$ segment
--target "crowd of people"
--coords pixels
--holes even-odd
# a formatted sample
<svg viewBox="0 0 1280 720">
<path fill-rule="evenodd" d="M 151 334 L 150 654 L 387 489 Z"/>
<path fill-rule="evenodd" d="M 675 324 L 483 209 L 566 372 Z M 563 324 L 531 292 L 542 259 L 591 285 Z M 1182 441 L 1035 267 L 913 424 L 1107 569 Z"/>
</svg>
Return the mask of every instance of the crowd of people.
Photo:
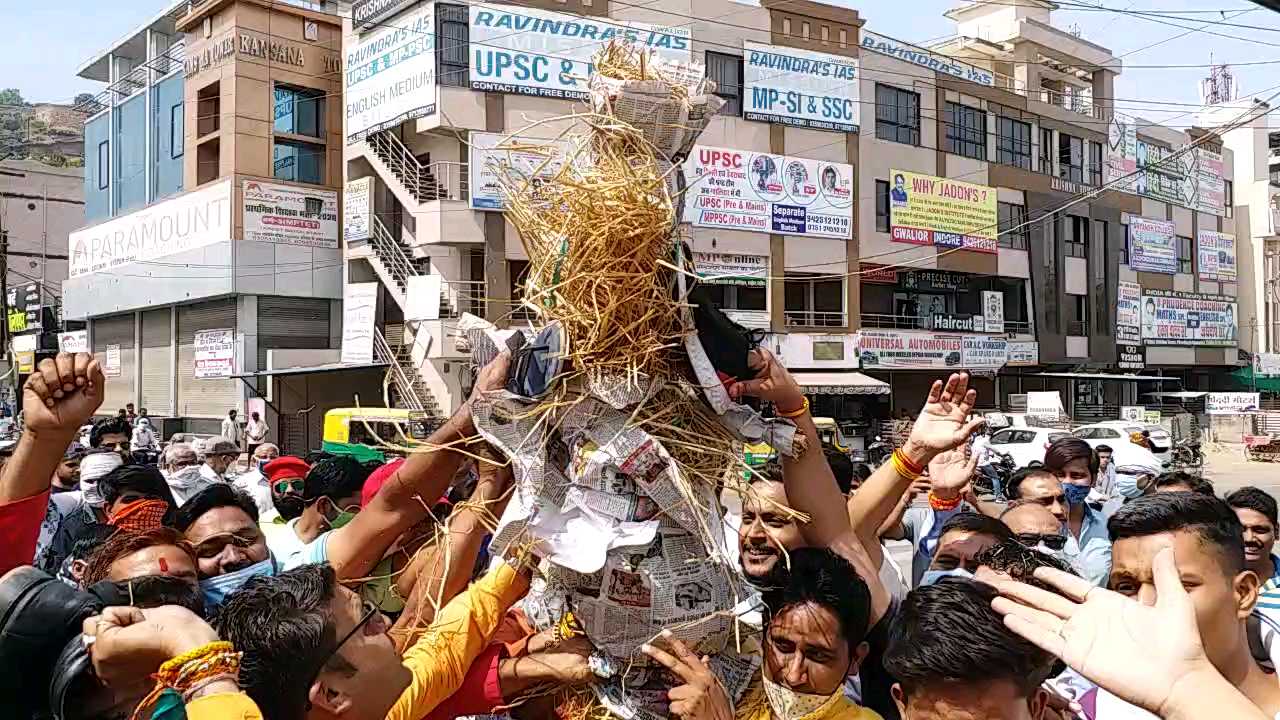
<svg viewBox="0 0 1280 720">
<path fill-rule="evenodd" d="M 570 610 L 546 622 L 529 609 L 539 591 L 537 544 L 490 558 L 487 539 L 512 494 L 512 469 L 476 436 L 469 400 L 434 432 L 421 451 L 378 464 L 339 455 L 282 456 L 256 416 L 243 437 L 232 416 L 228 436 L 196 446 L 169 444 L 156 465 L 140 460 L 137 446 L 157 441 L 146 417 L 114 416 L 96 423 L 84 447 L 77 430 L 100 409 L 106 380 L 91 354 L 63 354 L 41 362 L 23 388 L 24 430 L 0 475 L 0 696 L 6 717 L 412 720 L 498 714 L 514 718 L 587 717 L 576 694 L 609 674 Z M 760 667 L 744 693 L 734 698 L 711 663 L 667 632 L 653 638 L 625 660 L 668 672 L 668 715 L 693 720 L 947 720 L 1117 720 L 1123 718 L 1280 718 L 1280 566 L 1272 552 L 1279 523 L 1275 499 L 1248 486 L 1219 499 L 1209 481 L 1181 473 L 1162 474 L 1140 498 L 1112 494 L 1105 460 L 1084 441 L 1066 437 L 1047 448 L 1043 465 L 1020 469 L 1001 490 L 1007 503 L 976 496 L 971 487 L 979 458 L 969 444 L 983 424 L 972 412 L 977 398 L 963 373 L 935 382 L 903 445 L 875 470 L 823 451 L 802 391 L 778 361 L 758 349 L 752 378 L 727 384 L 731 397 L 758 397 L 796 424 L 805 448 L 750 473 L 739 511 L 725 515 L 737 541 L 727 550 L 750 593 L 733 611 Z M 505 353 L 479 372 L 472 400 L 506 385 L 510 359 Z M 911 542 L 911 568 L 900 569 L 885 544 L 896 539 Z M 244 442 L 249 469 L 235 474 Z"/>
</svg>

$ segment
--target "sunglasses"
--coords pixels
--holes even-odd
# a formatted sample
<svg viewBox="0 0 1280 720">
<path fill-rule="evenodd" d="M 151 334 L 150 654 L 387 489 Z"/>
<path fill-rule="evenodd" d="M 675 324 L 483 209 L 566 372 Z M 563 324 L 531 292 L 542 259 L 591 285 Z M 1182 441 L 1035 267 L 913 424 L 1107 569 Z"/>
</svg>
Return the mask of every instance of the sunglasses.
<svg viewBox="0 0 1280 720">
<path fill-rule="evenodd" d="M 197 557 L 206 559 L 218 556 L 229 544 L 242 549 L 250 547 L 262 539 L 261 533 L 256 531 L 246 531 L 239 533 L 227 533 L 216 535 L 206 539 L 194 547 Z"/>
<path fill-rule="evenodd" d="M 130 449 L 131 445 L 131 441 L 121 441 L 114 443 L 104 443 L 100 446 L 103 447 L 119 451 L 126 451 Z"/>
<path fill-rule="evenodd" d="M 305 480 L 298 478 L 292 479 L 283 479 L 275 482 L 272 486 L 275 493 L 283 495 L 293 491 L 299 494 L 303 493 L 305 488 Z"/>
<path fill-rule="evenodd" d="M 1047 547 L 1053 550 L 1060 550 L 1065 546 L 1067 538 L 1061 534 L 1019 533 L 1016 535 L 1018 542 L 1030 548 L 1042 543 Z"/>
</svg>

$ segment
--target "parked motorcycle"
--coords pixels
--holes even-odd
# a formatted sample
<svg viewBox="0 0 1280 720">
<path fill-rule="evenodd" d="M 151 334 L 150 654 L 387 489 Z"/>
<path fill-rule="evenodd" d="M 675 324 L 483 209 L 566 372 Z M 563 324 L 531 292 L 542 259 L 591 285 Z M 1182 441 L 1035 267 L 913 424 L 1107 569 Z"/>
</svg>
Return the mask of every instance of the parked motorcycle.
<svg viewBox="0 0 1280 720">
<path fill-rule="evenodd" d="M 877 468 L 883 464 L 893 452 L 893 449 L 889 443 L 882 440 L 881 436 L 877 435 L 874 442 L 866 449 L 867 461 L 873 468 Z"/>
<path fill-rule="evenodd" d="M 980 466 L 972 481 L 974 491 L 978 494 L 991 494 L 1000 499 L 1006 494 L 1009 482 L 1012 477 L 1017 470 L 1017 465 L 1012 456 L 998 450 L 988 448 L 988 452 L 995 457 L 993 461 Z M 1000 492 L 994 491 L 998 484 Z"/>
<path fill-rule="evenodd" d="M 1193 468 L 1199 468 L 1203 466 L 1204 461 L 1200 442 L 1195 440 L 1178 440 L 1172 449 L 1172 465 L 1180 467 Z"/>
</svg>

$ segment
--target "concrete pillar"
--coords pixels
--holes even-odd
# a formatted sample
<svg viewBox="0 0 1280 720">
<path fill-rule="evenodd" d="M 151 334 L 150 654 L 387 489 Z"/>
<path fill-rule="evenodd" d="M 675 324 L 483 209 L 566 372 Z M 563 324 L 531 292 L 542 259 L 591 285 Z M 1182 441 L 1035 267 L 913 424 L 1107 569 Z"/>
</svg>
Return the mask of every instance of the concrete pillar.
<svg viewBox="0 0 1280 720">
<path fill-rule="evenodd" d="M 178 372 L 177 368 L 178 360 L 177 335 L 177 316 L 178 310 L 177 306 L 170 306 L 169 354 L 170 402 L 170 411 L 174 416 L 178 416 Z"/>
<path fill-rule="evenodd" d="M 142 342 L 142 312 L 133 312 L 134 320 L 134 348 L 136 360 L 134 366 L 134 399 L 135 407 L 142 407 L 142 384 L 143 372 L 142 355 L 143 351 Z"/>
<path fill-rule="evenodd" d="M 240 373 L 256 372 L 261 369 L 258 365 L 258 297 L 254 295 L 239 295 L 237 299 L 236 336 L 237 354 L 240 359 Z M 241 392 L 245 400 L 252 396 L 247 387 Z M 242 414 L 245 410 L 245 403 L 241 402 L 239 409 Z"/>
</svg>

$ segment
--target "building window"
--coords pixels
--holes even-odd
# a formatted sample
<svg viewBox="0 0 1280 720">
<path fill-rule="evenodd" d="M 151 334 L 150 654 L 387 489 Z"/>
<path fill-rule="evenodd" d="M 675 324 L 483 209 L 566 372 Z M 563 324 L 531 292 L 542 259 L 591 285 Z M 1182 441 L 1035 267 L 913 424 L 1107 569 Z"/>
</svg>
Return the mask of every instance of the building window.
<svg viewBox="0 0 1280 720">
<path fill-rule="evenodd" d="M 1042 127 L 1040 131 L 1039 172 L 1046 174 L 1053 174 L 1054 165 L 1053 162 L 1053 132 L 1051 129 Z"/>
<path fill-rule="evenodd" d="M 920 97 L 918 93 L 890 86 L 876 84 L 876 135 L 878 139 L 913 145 L 920 145 Z"/>
<path fill-rule="evenodd" d="M 325 180 L 324 167 L 326 163 L 326 146 L 277 138 L 274 143 L 273 176 L 277 179 L 301 183 L 324 184 Z"/>
<path fill-rule="evenodd" d="M 1130 237 L 1129 226 L 1126 224 L 1121 226 L 1123 227 L 1123 236 L 1121 248 L 1121 264 L 1129 265 Z"/>
<path fill-rule="evenodd" d="M 879 232 L 888 232 L 890 228 L 890 186 L 888 181 L 880 180 L 875 180 L 876 216 L 876 230 Z"/>
<path fill-rule="evenodd" d="M 438 3 L 436 7 L 436 16 L 438 44 L 436 49 L 438 83 L 443 86 L 460 87 L 469 87 L 469 22 L 467 6 Z"/>
<path fill-rule="evenodd" d="M 841 48 L 847 47 L 847 33 L 846 29 L 841 29 L 839 32 L 839 43 Z"/>
<path fill-rule="evenodd" d="M 1089 181 L 1091 185 L 1098 186 L 1102 185 L 1103 153 L 1102 143 L 1094 141 L 1089 141 Z"/>
<path fill-rule="evenodd" d="M 806 40 L 810 39 L 810 24 L 806 21 L 802 21 L 801 26 L 801 30 L 802 38 Z"/>
<path fill-rule="evenodd" d="M 1075 216 L 1066 216 L 1067 226 L 1065 230 L 1064 253 L 1066 257 L 1088 258 L 1089 227 L 1090 218 Z"/>
<path fill-rule="evenodd" d="M 1031 124 L 1005 117 L 997 117 L 997 162 L 1031 170 L 1032 162 Z"/>
<path fill-rule="evenodd" d="M 1192 241 L 1190 237 L 1177 236 L 1178 270 L 1179 273 L 1193 273 L 1193 262 Z"/>
<path fill-rule="evenodd" d="M 109 184 L 110 162 L 109 141 L 101 141 L 98 146 L 97 173 L 99 190 L 106 190 Z"/>
<path fill-rule="evenodd" d="M 1087 295 L 1071 295 L 1073 316 L 1068 325 L 1067 335 L 1072 336 L 1089 336 L 1089 304 Z"/>
<path fill-rule="evenodd" d="M 998 202 L 998 246 L 1018 250 L 1027 250 L 1029 246 L 1029 230 L 1026 207 L 1018 204 Z"/>
<path fill-rule="evenodd" d="M 324 91 L 277 84 L 274 91 L 274 117 L 273 128 L 275 133 L 283 133 L 320 138 L 324 137 Z"/>
<path fill-rule="evenodd" d="M 947 102 L 944 109 L 945 115 L 945 151 L 963 156 L 982 160 L 986 160 L 986 114 L 983 110 L 956 103 Z"/>
<path fill-rule="evenodd" d="M 1066 180 L 1074 182 L 1084 182 L 1084 141 L 1080 138 L 1059 132 L 1058 159 L 1058 176 Z"/>
<path fill-rule="evenodd" d="M 767 291 L 764 285 L 754 286 L 727 284 L 702 284 L 700 286 L 711 303 L 716 307 L 722 310 L 753 311 L 762 312 L 767 309 Z"/>
<path fill-rule="evenodd" d="M 184 152 L 184 143 L 183 139 L 184 129 L 183 104 L 179 103 L 171 106 L 170 131 L 170 138 L 171 158 L 175 159 L 183 156 Z"/>
<path fill-rule="evenodd" d="M 788 326 L 819 327 L 842 327 L 846 325 L 844 310 L 844 285 L 842 279 L 831 279 L 827 276 L 808 273 L 787 273 L 785 279 L 785 318 Z"/>
<path fill-rule="evenodd" d="M 706 51 L 706 76 L 717 84 L 715 94 L 726 101 L 719 113 L 734 116 L 740 116 L 742 111 L 741 95 L 742 91 L 743 60 L 740 56 Z"/>
<path fill-rule="evenodd" d="M 1232 219 L 1233 215 L 1234 195 L 1233 182 L 1229 180 L 1224 180 L 1224 195 L 1225 217 Z"/>
</svg>

